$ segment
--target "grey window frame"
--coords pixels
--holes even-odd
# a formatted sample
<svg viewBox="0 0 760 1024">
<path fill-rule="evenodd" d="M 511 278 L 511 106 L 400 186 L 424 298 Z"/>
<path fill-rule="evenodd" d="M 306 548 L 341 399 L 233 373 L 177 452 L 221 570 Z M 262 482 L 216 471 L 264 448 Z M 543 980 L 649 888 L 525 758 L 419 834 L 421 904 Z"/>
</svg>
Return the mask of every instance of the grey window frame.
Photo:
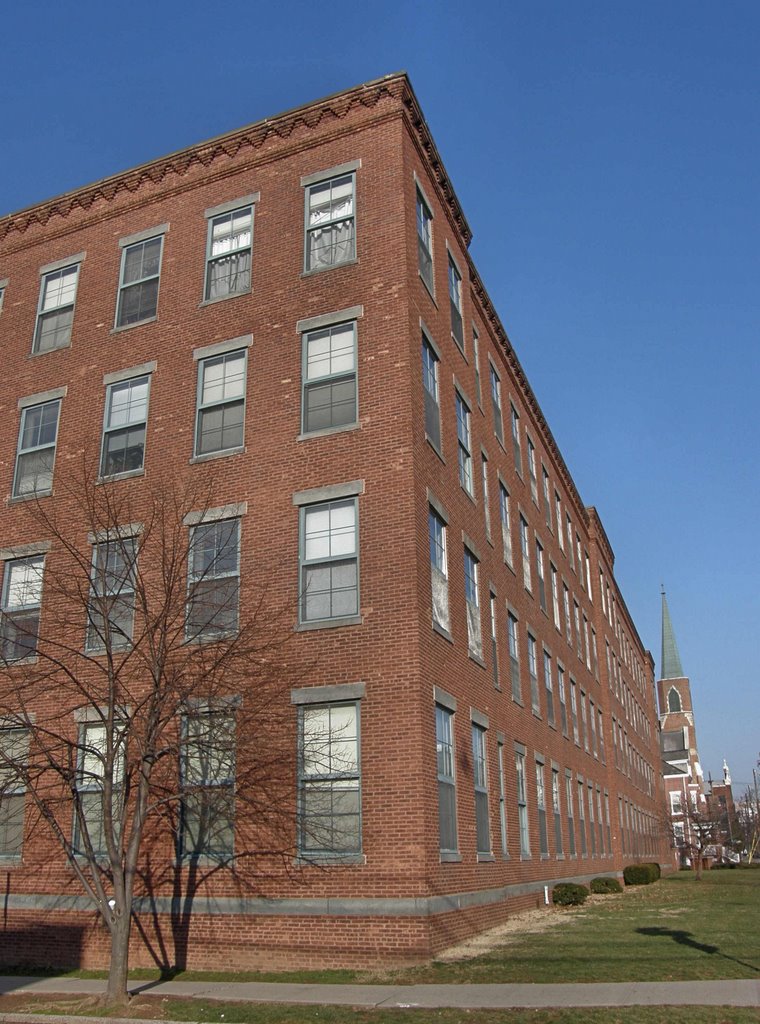
<svg viewBox="0 0 760 1024">
<path fill-rule="evenodd" d="M 489 813 L 488 788 L 488 775 L 486 741 L 487 728 L 474 720 L 471 724 L 471 729 L 473 764 L 473 780 L 475 801 L 476 845 L 476 855 L 489 857 L 492 855 Z"/>
<path fill-rule="evenodd" d="M 121 535 L 117 529 L 113 536 L 96 539 L 92 546 L 92 562 L 88 603 L 85 648 L 88 652 L 97 653 L 127 650 L 131 647 L 133 637 L 136 591 L 136 570 L 139 548 L 136 535 Z M 109 552 L 116 552 L 122 561 L 123 575 L 117 576 L 111 569 Z M 121 622 L 114 626 L 111 615 L 113 609 L 126 612 L 123 626 Z M 113 580 L 117 588 L 112 590 Z M 114 628 L 119 632 L 114 636 Z"/>
<path fill-rule="evenodd" d="M 492 672 L 495 690 L 500 690 L 500 679 L 498 657 L 498 623 L 497 596 L 493 589 L 489 587 L 489 604 L 491 649 Z"/>
<path fill-rule="evenodd" d="M 568 842 L 568 853 L 571 858 L 575 858 L 577 854 L 576 848 L 575 827 L 574 801 L 572 773 L 569 769 L 565 769 L 565 792 L 567 812 Z"/>
<path fill-rule="evenodd" d="M 501 378 L 493 363 L 489 357 L 489 388 L 491 399 L 494 428 L 494 433 L 503 448 L 504 445 L 503 418 L 501 396 Z"/>
<path fill-rule="evenodd" d="M 567 699 L 566 695 L 565 674 L 565 669 L 561 662 L 557 661 L 557 671 L 558 693 L 560 708 L 560 721 L 563 737 L 569 737 L 568 726 Z"/>
<path fill-rule="evenodd" d="M 521 511 L 519 513 L 519 531 L 522 560 L 523 578 L 524 589 L 532 594 L 532 579 L 531 566 L 529 525 L 527 520 Z"/>
<path fill-rule="evenodd" d="M 539 606 L 545 614 L 547 610 L 545 573 L 544 551 L 544 547 L 537 535 L 535 537 L 536 563 Z"/>
<path fill-rule="evenodd" d="M 538 678 L 538 643 L 536 638 L 531 629 L 529 627 L 526 633 L 527 640 L 528 666 L 531 696 L 531 707 L 533 712 L 536 716 L 540 716 L 541 710 Z"/>
<path fill-rule="evenodd" d="M 0 280 L 0 315 L 3 309 L 5 292 L 9 283 L 9 279 Z"/>
<path fill-rule="evenodd" d="M 434 266 L 432 232 L 433 222 L 433 214 L 429 204 L 423 194 L 418 183 L 416 189 L 416 227 L 418 246 L 418 269 L 419 275 L 430 294 L 434 298 Z M 427 238 L 421 229 L 427 227 Z"/>
<path fill-rule="evenodd" d="M 503 554 L 503 559 L 505 563 L 510 569 L 514 570 L 514 558 L 511 528 L 510 497 L 510 492 L 499 475 L 498 479 L 499 491 L 499 515 L 501 527 Z"/>
<path fill-rule="evenodd" d="M 526 430 L 526 442 L 528 462 L 529 481 L 530 487 L 531 499 L 538 508 L 538 482 L 537 478 L 536 451 L 535 445 L 529 433 Z"/>
<path fill-rule="evenodd" d="M 578 715 L 577 702 L 578 698 L 577 689 L 577 683 L 572 676 L 569 677 L 570 697 L 570 716 L 573 740 L 576 746 L 580 746 L 580 736 Z"/>
<path fill-rule="evenodd" d="M 41 613 L 45 555 L 40 553 L 4 560 L 2 591 L 2 624 L 0 636 L 0 664 L 8 664 L 36 656 L 36 641 L 38 637 Z M 13 606 L 9 602 L 12 578 L 14 567 L 22 565 L 30 566 L 39 564 L 39 569 L 35 570 L 39 578 L 39 593 L 37 602 Z M 17 619 L 28 620 L 33 629 L 22 626 L 21 634 L 34 640 L 33 646 L 21 648 L 26 652 L 9 658 L 8 647 L 12 643 L 15 649 L 18 645 Z"/>
<path fill-rule="evenodd" d="M 522 705 L 522 693 L 519 648 L 519 618 L 508 608 L 507 620 L 508 628 L 508 643 L 510 659 L 510 672 L 512 699 Z"/>
<path fill-rule="evenodd" d="M 150 401 L 150 395 L 152 372 L 147 372 L 108 383 L 106 389 L 101 445 L 100 470 L 100 478 L 116 478 L 144 472 L 147 429 Z M 141 427 L 143 431 L 142 448 L 142 454 L 139 466 L 135 466 L 115 472 L 106 472 L 106 447 L 108 439 L 118 434 L 127 434 Z M 115 391 L 122 390 L 139 384 L 144 381 L 147 385 L 145 404 L 145 415 L 141 420 L 137 420 L 116 426 L 109 426 L 109 420 L 112 410 L 112 400 Z"/>
<path fill-rule="evenodd" d="M 55 459 L 62 402 L 61 396 L 32 404 L 26 405 L 21 409 L 21 413 L 16 455 L 12 496 L 17 498 L 36 497 L 52 494 L 52 484 L 55 465 Z M 55 439 L 49 443 L 22 448 L 22 443 L 27 417 L 35 410 L 41 410 L 49 406 L 56 406 Z M 46 451 L 52 451 L 49 469 L 50 477 L 50 486 L 39 490 L 35 487 L 23 491 L 19 489 L 20 482 L 19 467 L 22 460 L 27 456 L 40 453 Z"/>
<path fill-rule="evenodd" d="M 302 436 L 345 430 L 357 426 L 359 421 L 358 406 L 358 325 L 356 319 L 346 319 L 302 332 L 301 379 L 301 430 Z M 309 340 L 318 335 L 327 334 L 332 340 L 332 332 L 344 328 L 351 325 L 353 344 L 353 366 L 351 371 L 332 372 L 312 379 L 308 377 L 308 364 Z M 349 383 L 353 380 L 353 418 L 339 423 L 334 423 L 312 428 L 307 424 L 307 396 L 311 390 L 321 389 L 343 383 Z M 334 407 L 331 402 L 331 420 Z"/>
<path fill-rule="evenodd" d="M 222 638 L 236 635 L 239 626 L 241 561 L 241 533 L 242 521 L 239 515 L 204 516 L 189 526 L 186 611 L 184 628 L 186 642 L 197 643 L 213 642 Z M 226 543 L 218 547 L 215 543 L 212 561 L 206 570 L 196 571 L 195 562 L 198 541 L 204 532 L 224 530 L 226 524 L 234 524 L 234 531 L 230 533 L 230 542 L 234 542 L 235 565 L 230 569 L 219 571 L 215 563 L 225 554 Z M 222 609 L 225 613 L 234 615 L 234 623 L 215 625 L 214 620 L 218 615 L 218 611 L 197 628 L 193 623 L 193 604 L 197 599 L 199 607 L 203 607 L 202 600 L 194 595 L 197 588 L 201 593 L 230 591 Z M 228 584 L 231 579 L 237 583 Z"/>
<path fill-rule="evenodd" d="M 558 490 L 555 488 L 554 494 L 555 504 L 555 511 L 557 530 L 557 538 L 560 549 L 564 554 L 565 549 L 564 532 L 562 514 L 562 506 L 561 497 Z"/>
<path fill-rule="evenodd" d="M 480 661 L 483 657 L 482 626 L 479 596 L 479 585 L 480 565 L 479 560 L 472 550 L 465 543 L 464 548 L 464 574 L 468 645 L 468 654 Z"/>
<path fill-rule="evenodd" d="M 594 859 L 597 855 L 597 839 L 595 825 L 594 792 L 594 785 L 591 781 L 587 781 L 587 786 L 588 828 L 588 836 L 590 841 L 591 855 Z"/>
<path fill-rule="evenodd" d="M 344 700 L 304 704 L 298 707 L 298 849 L 300 857 L 309 859 L 353 857 L 362 855 L 362 831 L 361 700 Z M 315 841 L 314 829 L 306 824 L 309 819 L 307 808 L 307 791 L 312 788 L 330 793 L 330 813 L 320 816 L 331 819 L 327 831 L 333 840 L 340 831 L 345 837 L 356 834 L 358 842 L 348 845 L 309 843 L 309 837 Z M 306 774 L 305 718 L 309 713 L 327 713 L 327 730 L 321 734 L 324 738 L 319 742 L 327 747 L 326 770 Z M 336 737 L 337 730 L 332 728 L 332 714 L 342 709 L 353 709 L 354 735 L 348 738 Z M 346 767 L 342 770 L 333 764 L 333 746 L 353 743 L 355 755 L 349 771 Z M 356 810 L 347 812 L 337 811 L 335 794 L 349 792 L 356 793 Z M 346 818 L 355 823 L 355 828 L 348 830 L 336 827 L 335 821 Z M 320 758 L 325 756 L 320 749 Z"/>
<path fill-rule="evenodd" d="M 456 784 L 455 710 L 436 701 L 435 707 L 436 725 L 436 745 L 439 825 L 439 848 L 442 858 L 447 855 L 458 856 L 458 844 Z"/>
<path fill-rule="evenodd" d="M 0 862 L 15 862 L 20 861 L 23 849 L 25 815 L 26 791 L 24 772 L 28 763 L 29 737 L 29 730 L 24 727 L 8 723 L 0 725 Z M 15 767 L 20 760 L 24 762 L 23 769 Z"/>
<path fill-rule="evenodd" d="M 109 728 L 105 720 L 98 716 L 88 720 L 80 721 L 78 725 L 77 752 L 76 798 L 72 834 L 72 846 L 79 855 L 85 854 L 85 845 L 82 841 L 82 831 L 79 815 L 84 819 L 92 851 L 99 860 L 107 856 L 107 844 L 105 840 L 103 781 L 105 777 L 105 764 L 97 764 L 96 771 L 86 768 L 88 753 L 91 761 L 93 752 L 98 762 L 107 756 L 107 747 L 109 743 Z M 124 767 L 124 746 L 126 742 L 126 731 L 116 721 L 110 731 L 110 743 L 115 747 L 112 775 L 112 817 L 118 815 L 121 809 L 122 786 Z M 96 731 L 102 732 L 104 743 L 103 747 L 89 740 L 89 734 Z M 113 823 L 115 833 L 119 823 L 116 819 Z"/>
<path fill-rule="evenodd" d="M 504 740 L 501 738 L 497 740 L 497 763 L 498 781 L 499 789 L 498 793 L 499 799 L 499 813 L 501 848 L 502 857 L 505 859 L 509 858 L 508 848 L 507 815 L 506 808 L 506 791 L 504 757 Z"/>
<path fill-rule="evenodd" d="M 551 770 L 552 807 L 554 822 L 554 831 L 555 853 L 558 859 L 564 857 L 564 853 L 561 816 L 561 806 L 560 785 L 559 781 L 560 771 L 559 766 L 552 762 Z"/>
<path fill-rule="evenodd" d="M 535 764 L 536 798 L 539 838 L 539 851 L 541 859 L 548 859 L 549 853 L 546 796 L 545 763 L 541 756 L 535 755 Z"/>
<path fill-rule="evenodd" d="M 542 491 L 544 510 L 544 516 L 547 529 L 553 532 L 552 519 L 551 497 L 550 480 L 549 475 L 543 460 L 541 461 L 542 483 Z"/>
<path fill-rule="evenodd" d="M 431 597 L 433 625 L 439 627 L 449 633 L 450 627 L 449 584 L 447 563 L 448 559 L 447 522 L 436 508 L 428 504 L 428 532 L 431 578 Z M 440 615 L 436 610 L 438 604 L 440 608 Z M 436 588 L 436 580 L 440 582 Z M 435 600 L 438 593 L 439 601 Z"/>
<path fill-rule="evenodd" d="M 240 204 L 231 207 L 227 204 L 206 211 L 207 232 L 204 279 L 203 302 L 208 303 L 220 301 L 240 295 L 252 293 L 252 254 L 254 238 L 255 208 L 259 196 L 257 195 L 233 201 Z M 247 251 L 249 256 L 248 279 L 248 286 L 230 291 L 223 295 L 210 296 L 212 266 L 232 257 L 237 258 Z M 213 233 L 216 222 L 229 218 L 231 222 L 234 217 L 249 210 L 250 218 L 250 240 L 247 246 L 240 246 L 236 250 L 215 256 L 212 251 L 213 247 Z"/>
<path fill-rule="evenodd" d="M 522 457 L 522 451 L 520 435 L 520 415 L 514 404 L 510 401 L 510 417 L 513 455 L 516 473 L 521 479 L 523 478 Z"/>
<path fill-rule="evenodd" d="M 520 845 L 520 859 L 527 859 L 531 857 L 530 836 L 527 797 L 526 762 L 527 752 L 523 746 L 516 744 L 515 749 L 516 797 L 518 812 L 518 818 Z"/>
<path fill-rule="evenodd" d="M 421 337 L 421 355 L 425 434 L 426 438 L 440 456 L 441 450 L 440 374 L 441 359 L 437 349 L 427 331 L 422 328 Z M 429 383 L 433 383 L 433 390 L 429 388 Z"/>
<path fill-rule="evenodd" d="M 472 328 L 473 365 L 475 384 L 476 401 L 482 412 L 482 388 L 480 368 L 480 357 L 479 334 L 473 323 Z"/>
<path fill-rule="evenodd" d="M 304 255 L 303 266 L 305 274 L 320 272 L 356 262 L 357 256 L 357 179 L 356 172 L 360 163 L 354 162 L 343 167 L 327 170 L 324 174 L 310 175 L 302 183 L 304 190 Z M 310 197 L 312 189 L 330 184 L 332 202 L 332 185 L 344 178 L 351 178 L 351 214 L 347 217 L 332 217 L 326 222 L 311 227 L 309 223 Z M 311 265 L 309 241 L 311 234 L 327 227 L 331 228 L 344 221 L 351 222 L 352 228 L 350 239 L 350 255 L 342 259 L 323 264 Z"/>
<path fill-rule="evenodd" d="M 299 508 L 299 625 L 316 625 L 345 624 L 359 620 L 360 610 L 360 555 L 359 532 L 359 506 L 357 494 L 332 498 L 326 501 L 317 501 L 301 504 Z M 356 597 L 354 611 L 346 613 L 318 618 L 307 617 L 304 613 L 306 608 L 307 588 L 303 581 L 311 568 L 333 566 L 342 562 L 353 562 L 355 566 L 355 587 Z M 309 513 L 321 509 L 330 509 L 341 505 L 354 507 L 354 551 L 353 556 L 339 555 L 307 560 L 305 556 L 306 524 Z M 331 585 L 329 593 L 332 605 L 333 590 Z"/>
<path fill-rule="evenodd" d="M 460 487 L 470 496 L 474 498 L 474 479 L 472 449 L 471 407 L 458 388 L 455 388 L 455 401 L 457 432 L 458 456 L 458 470 Z"/>
<path fill-rule="evenodd" d="M 235 857 L 235 810 L 237 759 L 237 721 L 234 701 L 200 703 L 185 709 L 181 717 L 181 746 L 180 771 L 182 792 L 180 827 L 178 831 L 179 857 L 182 862 L 208 861 L 226 863 Z M 203 834 L 203 819 L 213 802 L 222 805 L 211 812 L 220 818 L 222 834 L 229 838 L 225 845 L 199 844 Z M 212 742 L 220 730 L 229 738 L 229 755 L 220 767 L 228 769 L 217 776 L 213 769 L 219 766 L 213 763 L 219 760 Z M 193 798 L 197 798 L 200 806 L 199 818 L 201 823 L 195 843 L 191 846 L 188 842 Z M 197 737 L 191 741 L 189 737 L 190 721 L 199 723 L 207 721 L 211 726 L 204 737 L 199 729 Z M 196 778 L 191 776 L 190 753 L 194 743 L 199 750 L 200 772 Z M 208 751 L 204 757 L 202 743 L 208 744 Z M 193 817 L 198 813 L 193 809 Z"/>
<path fill-rule="evenodd" d="M 580 842 L 580 852 L 582 857 L 588 857 L 588 851 L 586 829 L 585 801 L 584 792 L 584 781 L 579 775 L 576 780 L 576 789 L 578 801 L 578 835 Z"/>
<path fill-rule="evenodd" d="M 481 481 L 483 500 L 483 512 L 486 537 L 490 543 L 492 537 L 491 526 L 490 493 L 488 478 L 488 457 L 485 450 L 481 449 Z"/>
<path fill-rule="evenodd" d="M 556 727 L 555 708 L 553 684 L 552 671 L 552 657 L 550 652 L 544 646 L 543 651 L 543 661 L 544 683 L 546 702 L 546 710 L 547 722 L 550 727 Z"/>
<path fill-rule="evenodd" d="M 465 353 L 463 294 L 463 276 L 450 250 L 448 250 L 447 279 L 447 289 L 449 297 L 451 336 L 460 352 Z"/>
<path fill-rule="evenodd" d="M 165 230 L 160 230 L 146 237 L 136 238 L 132 241 L 126 239 L 122 244 L 121 260 L 114 329 L 119 330 L 154 321 L 157 317 L 160 294 L 160 282 L 165 236 Z M 128 253 L 139 246 L 143 247 L 158 239 L 160 243 L 158 262 L 158 268 L 155 274 L 144 276 L 136 280 L 125 283 L 124 278 Z M 123 320 L 123 300 L 128 289 L 140 288 L 155 280 L 156 284 L 155 308 L 153 313 L 135 320 L 127 321 Z"/>
<path fill-rule="evenodd" d="M 227 351 L 213 353 L 197 358 L 196 408 L 194 438 L 193 458 L 200 459 L 243 451 L 245 444 L 245 421 L 247 398 L 248 364 L 248 347 L 244 346 Z M 235 406 L 240 406 L 242 410 L 241 437 L 239 444 L 200 451 L 200 442 L 202 435 L 202 426 L 204 415 L 215 409 L 223 410 Z M 219 362 L 226 364 L 229 359 L 242 357 L 243 361 L 243 396 L 211 402 L 203 402 L 204 377 L 206 367 Z"/>
<path fill-rule="evenodd" d="M 41 278 L 32 348 L 33 354 L 42 354 L 59 349 L 68 347 L 71 343 L 71 338 L 81 265 L 84 256 L 73 258 L 64 265 L 57 265 L 43 268 L 40 272 Z M 72 301 L 60 304 L 50 309 L 43 309 L 45 294 L 49 282 L 56 278 L 60 278 L 68 271 L 75 269 L 75 278 Z M 65 339 L 50 346 L 40 347 L 40 343 L 43 333 L 43 324 L 56 315 L 60 315 L 66 311 L 70 311 L 70 319 L 65 328 Z M 58 328 L 54 335 L 58 337 Z"/>
</svg>

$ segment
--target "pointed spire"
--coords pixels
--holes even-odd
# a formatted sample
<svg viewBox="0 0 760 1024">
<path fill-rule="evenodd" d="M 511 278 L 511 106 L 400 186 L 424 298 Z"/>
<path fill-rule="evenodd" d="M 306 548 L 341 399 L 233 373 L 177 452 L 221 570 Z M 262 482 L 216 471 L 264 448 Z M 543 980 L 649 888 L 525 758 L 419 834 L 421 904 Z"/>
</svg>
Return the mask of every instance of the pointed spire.
<svg viewBox="0 0 760 1024">
<path fill-rule="evenodd" d="M 664 589 L 661 590 L 662 602 L 662 637 L 661 660 L 661 679 L 684 678 L 684 674 L 673 629 Z"/>
</svg>

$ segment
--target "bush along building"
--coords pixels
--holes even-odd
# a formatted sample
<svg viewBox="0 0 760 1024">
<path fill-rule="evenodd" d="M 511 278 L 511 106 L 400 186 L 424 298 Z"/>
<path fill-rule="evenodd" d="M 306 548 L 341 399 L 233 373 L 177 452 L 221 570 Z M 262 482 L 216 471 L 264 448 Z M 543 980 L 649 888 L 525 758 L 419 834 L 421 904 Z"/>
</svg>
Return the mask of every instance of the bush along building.
<svg viewBox="0 0 760 1024">
<path fill-rule="evenodd" d="M 205 968 L 375 963 L 423 958 L 518 911 L 543 904 L 545 886 L 618 874 L 628 862 L 671 859 L 660 825 L 663 802 L 653 668 L 615 581 L 613 552 L 596 509 L 585 506 L 468 251 L 471 232 L 407 78 L 399 73 L 274 117 L 0 219 L 0 338 L 6 368 L 0 387 L 8 427 L 0 440 L 3 658 L 0 699 L 1 855 L 5 878 L 2 961 L 101 964 L 126 918 L 133 964 Z"/>
</svg>

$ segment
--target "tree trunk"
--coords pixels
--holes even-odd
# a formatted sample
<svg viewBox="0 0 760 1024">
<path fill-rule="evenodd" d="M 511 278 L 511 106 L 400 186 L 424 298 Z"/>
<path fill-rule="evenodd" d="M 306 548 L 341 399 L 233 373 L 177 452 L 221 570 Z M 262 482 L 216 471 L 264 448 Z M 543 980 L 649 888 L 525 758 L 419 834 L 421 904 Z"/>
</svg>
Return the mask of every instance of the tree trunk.
<svg viewBox="0 0 760 1024">
<path fill-rule="evenodd" d="M 131 916 L 130 912 L 125 912 L 116 917 L 111 930 L 111 953 L 106 999 L 108 1005 L 126 1005 L 128 1001 L 127 980 L 129 957 L 129 942 L 131 926 Z"/>
</svg>

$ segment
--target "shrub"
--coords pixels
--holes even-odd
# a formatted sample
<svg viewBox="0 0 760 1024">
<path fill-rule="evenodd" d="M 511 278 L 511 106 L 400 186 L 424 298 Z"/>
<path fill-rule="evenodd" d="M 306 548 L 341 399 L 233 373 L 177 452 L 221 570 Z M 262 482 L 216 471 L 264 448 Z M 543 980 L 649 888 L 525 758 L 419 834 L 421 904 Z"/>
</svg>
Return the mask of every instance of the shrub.
<svg viewBox="0 0 760 1024">
<path fill-rule="evenodd" d="M 652 880 L 658 881 L 661 877 L 661 870 L 659 862 L 651 862 L 646 865 L 651 868 L 654 874 L 654 879 Z"/>
<path fill-rule="evenodd" d="M 619 893 L 623 891 L 621 884 L 616 878 L 607 876 L 602 876 L 593 879 L 590 884 L 590 889 L 593 894 L 604 894 Z"/>
<path fill-rule="evenodd" d="M 652 863 L 644 863 L 625 866 L 623 873 L 624 879 L 626 885 L 640 885 L 649 884 L 658 880 L 660 873 L 659 865 Z"/>
<path fill-rule="evenodd" d="M 589 891 L 585 886 L 573 883 L 560 883 L 553 888 L 553 902 L 558 905 L 565 906 L 573 906 L 582 905 L 588 897 Z"/>
</svg>

